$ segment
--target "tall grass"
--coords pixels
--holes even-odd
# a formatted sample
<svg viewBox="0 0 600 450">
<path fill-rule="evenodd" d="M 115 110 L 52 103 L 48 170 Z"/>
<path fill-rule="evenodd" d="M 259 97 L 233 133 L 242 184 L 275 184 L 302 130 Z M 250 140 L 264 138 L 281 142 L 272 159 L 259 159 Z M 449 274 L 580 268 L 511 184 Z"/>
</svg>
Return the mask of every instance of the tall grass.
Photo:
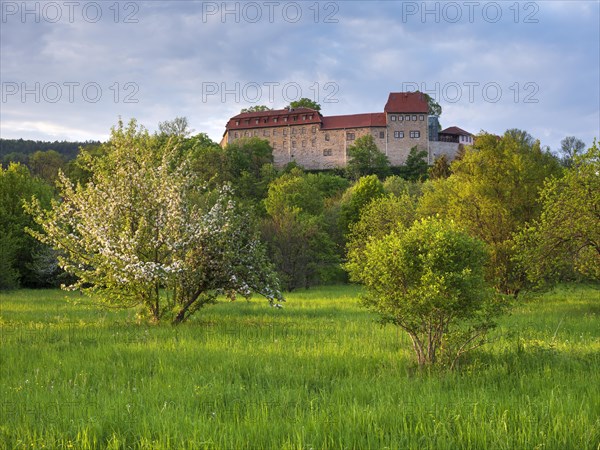
<svg viewBox="0 0 600 450">
<path fill-rule="evenodd" d="M 58 291 L 21 291 L 0 294 L 0 396 L 0 448 L 147 449 L 261 449 L 385 449 L 486 449 L 600 449 L 600 292 L 598 286 L 565 286 L 540 298 L 520 301 L 511 315 L 503 318 L 489 345 L 470 355 L 455 372 L 419 371 L 415 366 L 408 338 L 397 329 L 377 325 L 374 316 L 358 306 L 358 288 L 341 285 L 290 294 L 283 310 L 269 308 L 265 300 L 225 302 L 201 310 L 191 321 L 177 328 L 135 324 L 131 311 L 107 311 L 96 308 L 89 299 Z"/>
</svg>

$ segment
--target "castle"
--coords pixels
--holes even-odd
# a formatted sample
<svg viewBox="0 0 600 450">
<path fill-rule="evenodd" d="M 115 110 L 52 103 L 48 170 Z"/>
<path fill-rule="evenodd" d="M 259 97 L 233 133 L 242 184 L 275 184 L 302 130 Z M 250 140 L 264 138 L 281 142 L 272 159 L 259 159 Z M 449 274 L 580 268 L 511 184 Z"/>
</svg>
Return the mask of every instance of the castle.
<svg viewBox="0 0 600 450">
<path fill-rule="evenodd" d="M 241 113 L 231 118 L 228 122 L 221 143 L 222 147 L 244 137 L 258 137 L 268 140 L 273 149 L 275 167 L 281 167 L 291 162 L 295 162 L 306 169 L 316 170 L 344 167 L 348 160 L 348 149 L 358 137 L 370 134 L 381 152 L 387 156 L 393 166 L 403 165 L 412 147 L 427 151 L 431 162 L 434 156 L 430 150 L 429 139 L 428 101 L 426 96 L 419 92 L 390 93 L 383 112 L 332 116 L 324 116 L 317 110 L 306 108 L 286 109 Z M 452 142 L 438 142 L 438 153 L 446 153 L 453 157 Z"/>
</svg>

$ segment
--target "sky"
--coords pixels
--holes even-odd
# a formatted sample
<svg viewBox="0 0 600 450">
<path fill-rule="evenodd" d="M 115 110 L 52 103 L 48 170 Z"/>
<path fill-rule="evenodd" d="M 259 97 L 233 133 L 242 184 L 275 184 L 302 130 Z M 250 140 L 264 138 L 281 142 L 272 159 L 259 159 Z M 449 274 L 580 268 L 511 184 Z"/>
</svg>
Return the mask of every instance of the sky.
<svg viewBox="0 0 600 450">
<path fill-rule="evenodd" d="M 40 140 L 106 140 L 119 119 L 133 118 L 153 132 L 160 122 L 184 116 L 195 133 L 203 132 L 219 143 L 228 120 L 246 106 L 261 105 L 279 109 L 303 96 L 321 103 L 323 115 L 382 112 L 389 93 L 420 90 L 434 96 L 444 110 L 439 120 L 443 127 L 457 126 L 475 134 L 483 130 L 500 135 L 512 127 L 525 130 L 555 151 L 564 137 L 574 135 L 589 145 L 600 136 L 600 1 L 454 1 L 431 2 L 409 1 L 282 1 L 206 2 L 184 1 L 56 1 L 1 1 L 0 66 L 1 89 L 0 137 Z"/>
</svg>

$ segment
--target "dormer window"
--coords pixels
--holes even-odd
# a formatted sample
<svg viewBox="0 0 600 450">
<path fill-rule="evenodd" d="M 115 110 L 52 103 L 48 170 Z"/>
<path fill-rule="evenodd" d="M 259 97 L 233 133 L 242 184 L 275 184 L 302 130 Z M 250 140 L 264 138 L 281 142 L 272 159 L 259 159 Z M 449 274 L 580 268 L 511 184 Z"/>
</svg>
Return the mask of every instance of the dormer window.
<svg viewBox="0 0 600 450">
<path fill-rule="evenodd" d="M 284 122 L 287 122 L 288 121 L 288 117 L 284 117 Z"/>
<path fill-rule="evenodd" d="M 258 124 L 259 124 L 260 120 L 259 119 L 255 119 L 255 123 Z"/>
<path fill-rule="evenodd" d="M 307 119 L 307 115 L 303 115 L 303 120 L 306 120 Z"/>
<path fill-rule="evenodd" d="M 264 118 L 263 121 L 264 123 L 268 123 L 268 118 Z"/>
<path fill-rule="evenodd" d="M 297 121 L 298 117 L 299 116 L 293 116 L 293 121 Z"/>
<path fill-rule="evenodd" d="M 278 118 L 276 116 L 274 119 L 273 117 L 273 122 L 277 123 L 278 122 Z"/>
<path fill-rule="evenodd" d="M 238 119 L 236 122 L 236 126 L 239 126 L 240 125 L 240 121 Z"/>
</svg>

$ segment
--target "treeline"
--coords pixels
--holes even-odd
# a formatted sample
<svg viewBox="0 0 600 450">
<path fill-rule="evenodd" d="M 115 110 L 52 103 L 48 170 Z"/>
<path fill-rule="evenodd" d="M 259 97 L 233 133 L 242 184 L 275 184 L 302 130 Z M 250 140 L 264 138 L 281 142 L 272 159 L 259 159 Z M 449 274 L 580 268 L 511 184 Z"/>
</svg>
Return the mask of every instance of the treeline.
<svg viewBox="0 0 600 450">
<path fill-rule="evenodd" d="M 0 161 L 5 168 L 11 162 L 18 162 L 27 165 L 31 156 L 37 152 L 42 152 L 53 151 L 59 154 L 65 163 L 77 157 L 80 148 L 84 148 L 101 145 L 99 141 L 72 142 L 66 141 L 39 141 L 19 139 L 0 139 Z"/>
<path fill-rule="evenodd" d="M 491 256 L 485 268 L 486 280 L 500 292 L 516 295 L 523 290 L 536 288 L 557 279 L 598 278 L 600 249 L 598 233 L 599 186 L 597 172 L 599 151 L 595 145 L 589 151 L 574 154 L 569 168 L 525 131 L 509 129 L 501 138 L 483 133 L 452 163 L 441 157 L 429 168 L 423 154 L 413 149 L 405 165 L 394 169 L 366 136 L 349 149 L 350 163 L 346 169 L 330 172 L 309 173 L 292 163 L 283 168 L 274 167 L 272 149 L 266 140 L 252 138 L 236 141 L 223 148 L 203 134 L 189 135 L 185 120 L 162 123 L 157 133 L 132 140 L 133 147 L 120 153 L 124 159 L 139 145 L 152 149 L 159 160 L 165 149 L 178 152 L 169 164 L 185 167 L 204 188 L 215 193 L 225 185 L 230 187 L 236 204 L 257 228 L 269 259 L 273 264 L 283 289 L 290 290 L 326 283 L 349 281 L 344 266 L 350 252 L 357 258 L 368 242 L 386 235 L 401 225 L 406 228 L 423 219 L 437 217 L 454 222 L 463 230 L 485 243 Z M 51 183 L 57 179 L 58 170 L 43 175 L 20 164 L 11 164 L 0 176 L 0 229 L 4 259 L 0 271 L 0 287 L 57 285 L 69 277 L 58 267 L 61 254 L 33 239 L 24 229 L 40 230 L 39 226 L 23 209 L 23 202 L 36 196 L 42 209 L 47 209 L 57 194 Z M 102 145 L 83 148 L 69 165 L 61 184 L 84 185 L 94 178 L 94 171 L 108 161 L 117 144 L 110 141 Z M 560 190 L 561 211 L 569 211 L 569 221 L 563 226 L 555 217 L 557 194 Z M 569 188 L 569 182 L 582 185 Z"/>
</svg>

